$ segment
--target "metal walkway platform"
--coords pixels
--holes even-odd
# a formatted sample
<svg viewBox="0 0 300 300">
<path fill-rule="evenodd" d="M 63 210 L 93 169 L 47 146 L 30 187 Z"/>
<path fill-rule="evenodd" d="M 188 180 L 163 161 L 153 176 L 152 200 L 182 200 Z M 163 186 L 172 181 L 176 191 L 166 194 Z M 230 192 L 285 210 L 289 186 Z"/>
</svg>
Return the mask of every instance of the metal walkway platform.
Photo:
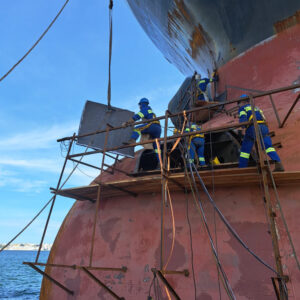
<svg viewBox="0 0 300 300">
<path fill-rule="evenodd" d="M 127 195 L 136 196 L 139 194 L 143 194 L 157 192 L 161 192 L 161 174 L 147 176 L 130 178 L 122 180 L 108 182 L 101 184 L 101 197 L 107 198 Z M 246 185 L 257 185 L 260 181 L 260 175 L 258 172 L 256 166 L 242 169 L 236 168 L 213 170 L 199 172 L 204 182 L 207 187 L 214 185 L 216 186 L 229 187 Z M 97 197 L 98 184 L 91 185 L 54 191 L 52 192 L 58 195 L 75 199 L 81 201 L 89 200 L 93 202 L 96 201 Z M 300 171 L 294 171 L 290 172 L 278 172 L 272 173 L 277 186 L 283 185 L 298 184 L 300 183 Z M 185 183 L 185 177 L 184 173 L 177 173 L 169 175 L 169 187 L 172 192 L 177 191 L 183 191 L 185 187 L 189 183 Z M 269 177 L 269 183 L 271 186 L 271 180 Z M 199 187 L 201 191 L 200 184 Z"/>
</svg>

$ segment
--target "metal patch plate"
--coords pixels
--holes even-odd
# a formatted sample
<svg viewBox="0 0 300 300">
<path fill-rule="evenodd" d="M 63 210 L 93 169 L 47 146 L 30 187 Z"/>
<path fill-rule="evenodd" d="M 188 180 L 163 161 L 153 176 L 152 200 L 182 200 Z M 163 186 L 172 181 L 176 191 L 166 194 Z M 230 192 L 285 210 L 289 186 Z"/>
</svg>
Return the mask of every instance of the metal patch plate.
<svg viewBox="0 0 300 300">
<path fill-rule="evenodd" d="M 107 123 L 114 127 L 121 126 L 122 123 L 129 120 L 134 114 L 134 112 L 114 107 L 109 110 L 107 105 L 95 102 L 90 101 L 86 101 L 84 109 L 82 113 L 81 120 L 78 132 L 78 136 L 79 135 L 106 129 Z M 128 127 L 122 129 L 111 131 L 109 133 L 108 139 L 107 148 L 115 147 L 123 145 L 123 142 L 128 141 L 132 133 L 132 127 Z M 101 133 L 96 135 L 78 138 L 77 144 L 85 146 L 89 146 L 90 148 L 99 149 L 103 150 L 104 146 L 105 138 L 105 133 Z M 129 157 L 134 157 L 134 147 L 116 150 L 114 153 Z"/>
</svg>

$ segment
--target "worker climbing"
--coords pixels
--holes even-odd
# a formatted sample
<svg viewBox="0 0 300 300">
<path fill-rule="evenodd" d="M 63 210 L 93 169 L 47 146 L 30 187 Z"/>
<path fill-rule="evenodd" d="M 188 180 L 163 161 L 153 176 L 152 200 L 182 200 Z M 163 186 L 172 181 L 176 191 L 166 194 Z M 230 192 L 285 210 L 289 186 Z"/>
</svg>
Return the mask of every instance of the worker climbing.
<svg viewBox="0 0 300 300">
<path fill-rule="evenodd" d="M 281 172 L 285 170 L 278 155 L 276 151 L 272 146 L 272 142 L 270 137 L 268 136 L 269 130 L 262 110 L 255 106 L 255 114 L 265 148 L 266 153 L 268 154 L 271 159 L 275 161 L 275 165 L 274 172 Z M 246 129 L 240 152 L 239 167 L 242 168 L 247 167 L 250 155 L 255 139 L 255 133 L 254 124 L 250 124 Z M 250 121 L 253 119 L 253 114 L 251 106 L 249 103 L 248 95 L 244 94 L 239 97 L 244 98 L 239 103 L 242 105 L 239 109 L 238 113 L 239 115 L 239 123 Z"/>
<path fill-rule="evenodd" d="M 203 133 L 197 133 L 197 134 L 189 136 L 188 146 L 189 154 L 189 162 L 192 163 L 194 162 L 196 154 L 197 152 L 198 160 L 200 165 L 203 166 L 205 165 L 204 150 L 205 141 Z M 185 129 L 186 133 L 187 132 L 201 131 L 201 126 L 196 124 L 197 123 L 190 123 Z"/>
<path fill-rule="evenodd" d="M 135 143 L 137 139 L 142 135 L 140 134 L 149 134 L 151 139 L 161 138 L 160 137 L 161 133 L 161 129 L 160 122 L 158 121 L 153 121 L 147 123 L 135 126 L 131 136 L 130 140 L 124 143 L 125 144 L 131 144 Z M 140 111 L 136 114 L 128 121 L 122 124 L 123 126 L 132 124 L 136 121 L 142 119 L 143 121 L 147 121 L 156 118 L 156 116 L 149 105 L 149 101 L 147 98 L 143 98 L 139 101 L 138 105 L 139 104 Z M 155 142 L 153 142 L 153 148 L 157 154 L 157 158 L 159 159 L 157 146 Z"/>
<path fill-rule="evenodd" d="M 201 75 L 199 74 L 195 74 L 195 77 L 197 89 L 197 100 L 200 101 L 205 101 L 209 102 L 210 100 L 208 95 L 207 88 L 208 84 L 212 82 L 217 82 L 219 79 L 217 72 L 218 71 L 214 71 L 212 75 L 212 78 L 201 78 Z"/>
</svg>

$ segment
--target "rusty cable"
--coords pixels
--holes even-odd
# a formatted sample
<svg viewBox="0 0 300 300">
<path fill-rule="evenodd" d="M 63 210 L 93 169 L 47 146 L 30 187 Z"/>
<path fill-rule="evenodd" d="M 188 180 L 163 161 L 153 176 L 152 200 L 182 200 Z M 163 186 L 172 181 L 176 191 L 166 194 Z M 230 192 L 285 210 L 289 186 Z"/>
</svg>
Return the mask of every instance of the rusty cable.
<svg viewBox="0 0 300 300">
<path fill-rule="evenodd" d="M 209 228 L 203 207 L 201 202 L 200 199 L 199 193 L 195 180 L 193 180 L 193 182 L 194 188 L 193 188 L 191 180 L 188 173 L 186 163 L 184 159 L 185 170 L 186 176 L 189 182 L 193 197 L 196 208 L 201 218 L 201 223 L 207 234 L 208 238 L 209 239 L 212 252 L 212 255 L 216 264 L 221 275 L 221 280 L 224 288 L 227 294 L 230 299 L 236 299 L 233 292 L 228 280 L 227 276 L 222 266 L 215 248 L 211 234 Z M 191 171 L 191 178 L 194 179 L 193 174 Z M 196 197 L 195 190 L 197 194 L 198 201 L 197 202 Z"/>
<path fill-rule="evenodd" d="M 53 200 L 55 196 L 52 196 L 48 201 L 43 207 L 33 218 L 18 234 L 8 242 L 5 246 L 0 249 L 0 253 L 6 248 L 18 237 L 32 224 L 35 220 L 44 210 Z M 70 178 L 71 176 L 74 172 L 79 164 L 78 162 L 77 164 L 72 170 L 66 179 L 60 187 L 60 189 L 65 185 Z M 86 151 L 88 149 L 87 147 Z M 82 155 L 82 157 L 81 160 L 83 157 Z"/>
<path fill-rule="evenodd" d="M 43 207 L 34 217 L 18 234 L 14 237 L 5 245 L 0 249 L 0 253 L 4 250 L 18 237 L 32 224 L 35 220 L 45 209 L 52 201 L 54 197 L 54 195 Z"/>
<path fill-rule="evenodd" d="M 187 221 L 189 228 L 190 242 L 191 260 L 192 273 L 194 289 L 194 300 L 197 300 L 197 291 L 195 274 L 194 265 L 194 255 L 193 246 L 192 229 L 191 224 L 189 216 L 189 201 L 187 185 L 187 176 L 185 176 L 185 181 L 184 179 L 185 185 L 185 189 L 186 207 L 186 215 Z M 181 152 L 181 156 L 183 160 L 185 159 L 182 153 L 182 151 L 179 152 Z"/>
<path fill-rule="evenodd" d="M 108 75 L 108 82 L 107 97 L 107 101 L 108 109 L 112 108 L 111 107 L 111 69 L 112 51 L 112 45 L 113 27 L 112 16 L 113 4 L 113 0 L 110 0 L 109 9 L 109 56 Z"/>
<path fill-rule="evenodd" d="M 166 269 L 172 256 L 174 248 L 175 242 L 175 236 L 176 232 L 175 227 L 176 229 L 175 224 L 174 212 L 173 207 L 172 200 L 169 189 L 167 182 L 166 184 L 166 188 L 169 201 L 170 205 L 171 216 L 172 222 L 172 243 L 170 252 L 168 257 L 167 260 L 166 265 L 165 263 L 164 269 Z"/>
<path fill-rule="evenodd" d="M 19 59 L 17 63 L 16 63 L 0 78 L 0 82 L 3 80 L 17 67 L 30 53 L 37 45 L 42 39 L 46 34 L 58 18 L 66 6 L 68 4 L 69 0 L 66 0 L 64 4 L 60 10 L 52 21 L 48 26 L 46 29 L 38 39 L 26 53 Z"/>
<path fill-rule="evenodd" d="M 183 158 L 184 166 L 184 171 L 186 175 L 186 177 L 189 183 L 193 198 L 196 209 L 200 216 L 202 228 L 206 231 L 210 244 L 212 256 L 217 267 L 218 272 L 221 274 L 221 280 L 224 288 L 230 300 L 231 299 L 235 299 L 235 296 L 230 285 L 226 274 L 223 268 L 221 263 L 217 252 L 216 251 L 209 227 L 207 223 L 206 217 L 200 198 L 199 191 L 196 184 L 195 179 L 192 172 L 191 173 L 191 178 L 189 176 L 187 167 L 186 162 L 184 158 L 184 153 L 187 153 L 189 159 L 189 153 L 185 150 L 187 150 L 187 143 L 185 143 L 185 148 L 182 144 L 180 149 Z M 192 177 L 193 181 L 193 186 L 191 180 Z M 197 197 L 196 197 L 196 193 L 197 193 Z M 190 163 L 189 166 L 191 167 Z M 195 199 L 198 198 L 198 202 L 197 199 Z M 193 187 L 194 184 L 194 189 Z"/>
<path fill-rule="evenodd" d="M 214 162 L 213 156 L 212 141 L 212 132 L 209 133 L 210 139 L 210 158 L 212 169 L 211 168 L 212 180 L 212 188 L 213 198 L 215 195 L 215 181 Z M 215 241 L 217 254 L 219 254 L 218 247 L 218 238 L 217 234 L 216 217 L 216 213 L 214 209 L 213 215 L 214 223 L 214 227 Z M 220 283 L 220 273 L 217 267 L 218 275 L 218 284 L 219 300 L 223 299 L 222 298 L 221 288 Z M 215 92 L 214 97 L 216 97 L 216 86 L 217 82 L 214 82 L 214 84 Z M 209 122 L 211 119 L 211 112 L 209 109 Z"/>
<path fill-rule="evenodd" d="M 50 199 L 44 206 L 23 229 L 13 238 L 4 246 L 0 249 L 0 253 L 5 249 L 18 237 L 32 224 L 35 220 L 54 199 L 54 196 L 50 198 Z M 85 155 L 82 155 L 75 167 L 73 163 L 73 168 L 69 175 L 68 176 L 59 188 L 60 189 L 66 184 L 72 175 L 78 167 L 80 163 L 84 156 Z M 86 153 L 90 145 L 88 145 L 85 150 Z"/>
<path fill-rule="evenodd" d="M 193 167 L 198 178 L 200 183 L 201 183 L 202 187 L 210 202 L 227 228 L 229 231 L 245 249 L 248 252 L 261 263 L 270 270 L 279 275 L 276 270 L 275 270 L 268 264 L 251 250 L 243 241 L 241 238 L 227 220 L 226 218 L 219 209 L 214 201 L 210 195 L 197 169 L 193 163 L 192 166 Z"/>
</svg>

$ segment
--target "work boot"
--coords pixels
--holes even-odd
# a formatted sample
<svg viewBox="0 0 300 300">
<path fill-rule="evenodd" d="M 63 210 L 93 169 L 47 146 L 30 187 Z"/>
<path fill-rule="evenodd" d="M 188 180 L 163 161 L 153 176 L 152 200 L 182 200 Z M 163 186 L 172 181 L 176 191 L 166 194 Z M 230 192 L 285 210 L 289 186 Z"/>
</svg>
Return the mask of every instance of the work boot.
<svg viewBox="0 0 300 300">
<path fill-rule="evenodd" d="M 275 162 L 275 167 L 273 171 L 274 172 L 284 172 L 285 171 L 283 166 L 281 162 Z"/>
<path fill-rule="evenodd" d="M 132 138 L 127 141 L 122 143 L 125 145 L 128 145 L 136 143 L 136 140 Z"/>
</svg>

